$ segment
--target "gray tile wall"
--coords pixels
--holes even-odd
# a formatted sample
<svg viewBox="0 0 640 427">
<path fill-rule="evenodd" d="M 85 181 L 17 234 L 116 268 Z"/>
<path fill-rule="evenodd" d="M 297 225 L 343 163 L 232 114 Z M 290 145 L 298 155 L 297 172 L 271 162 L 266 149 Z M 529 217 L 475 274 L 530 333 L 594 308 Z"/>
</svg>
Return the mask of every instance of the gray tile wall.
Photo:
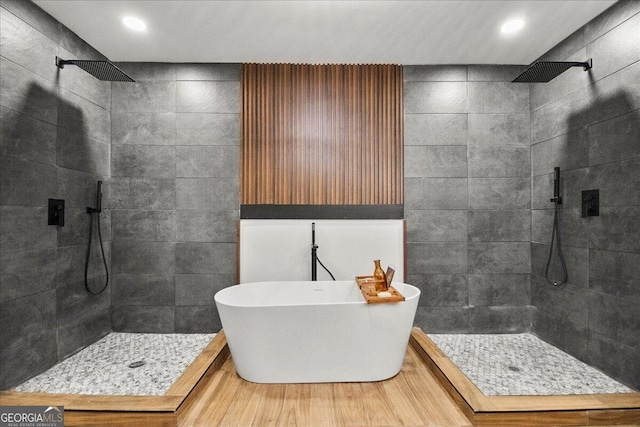
<svg viewBox="0 0 640 427">
<path fill-rule="evenodd" d="M 95 204 L 96 181 L 109 179 L 111 86 L 71 66 L 60 71 L 55 65 L 55 55 L 65 58 L 102 59 L 100 54 L 30 1 L 1 0 L 0 8 L 0 326 L 0 389 L 9 388 L 40 372 L 110 332 L 110 289 L 98 296 L 88 294 L 84 287 L 84 267 L 90 220 L 84 209 Z M 47 198 L 58 198 L 66 200 L 65 227 L 47 226 Z M 97 245 L 93 245 L 89 274 L 91 284 L 97 287 L 105 280 Z M 102 229 L 108 263 L 111 247 L 110 217 L 107 210 L 102 215 Z"/>
<path fill-rule="evenodd" d="M 541 58 L 551 60 L 583 60 L 593 57 L 593 70 L 585 72 L 578 68 L 571 69 L 549 83 L 531 85 L 532 255 L 532 279 L 533 331 L 544 339 L 599 368 L 630 386 L 640 390 L 640 272 L 638 268 L 640 261 L 640 7 L 639 1 L 621 1 L 580 29 Z M 561 194 L 565 199 L 559 214 L 563 249 L 569 273 L 569 283 L 555 289 L 544 280 L 544 270 L 548 253 L 552 222 L 552 174 L 554 166 L 561 166 Z M 601 204 L 599 217 L 581 218 L 581 191 L 599 188 Z M 558 260 L 555 255 L 551 268 L 554 275 L 560 273 Z"/>
<path fill-rule="evenodd" d="M 530 329 L 530 251 L 531 231 L 529 86 L 508 83 L 524 69 L 512 66 L 408 66 L 404 68 L 405 90 L 405 215 L 408 225 L 408 280 L 423 290 L 415 323 L 427 332 L 496 333 L 518 332 Z"/>
<path fill-rule="evenodd" d="M 193 64 L 119 63 L 120 67 L 135 79 L 136 83 L 112 83 L 112 102 L 111 198 L 113 241 L 113 267 L 112 324 L 115 331 L 178 333 L 217 332 L 221 327 L 213 298 L 216 291 L 235 283 L 236 222 L 239 216 L 240 66 L 231 64 Z"/>
</svg>

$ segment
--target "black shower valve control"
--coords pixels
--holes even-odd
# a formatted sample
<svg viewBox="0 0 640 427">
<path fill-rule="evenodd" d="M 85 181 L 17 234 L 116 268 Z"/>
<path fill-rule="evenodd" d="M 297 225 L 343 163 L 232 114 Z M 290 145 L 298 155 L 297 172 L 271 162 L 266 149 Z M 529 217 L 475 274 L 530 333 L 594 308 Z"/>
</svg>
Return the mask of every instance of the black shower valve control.
<svg viewBox="0 0 640 427">
<path fill-rule="evenodd" d="M 586 190 L 582 192 L 582 217 L 599 216 L 599 190 Z"/>
<path fill-rule="evenodd" d="M 65 208 L 65 201 L 61 199 L 48 199 L 48 225 L 64 226 Z"/>
</svg>

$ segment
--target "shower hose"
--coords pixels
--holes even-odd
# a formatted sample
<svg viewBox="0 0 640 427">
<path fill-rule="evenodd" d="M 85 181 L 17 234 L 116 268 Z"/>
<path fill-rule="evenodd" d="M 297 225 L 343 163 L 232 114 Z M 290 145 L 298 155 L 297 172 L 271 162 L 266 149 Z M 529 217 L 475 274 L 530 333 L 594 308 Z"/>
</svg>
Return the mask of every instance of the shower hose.
<svg viewBox="0 0 640 427">
<path fill-rule="evenodd" d="M 100 210 L 88 208 L 87 211 L 90 215 L 89 239 L 85 263 L 84 276 L 84 282 L 86 290 L 91 294 L 97 295 L 102 293 L 107 287 L 109 280 L 109 273 L 101 235 L 100 218 Z M 92 240 L 94 217 L 96 217 L 96 221 L 99 240 L 101 253 L 106 275 L 106 279 L 102 288 L 98 291 L 94 291 L 89 287 L 88 278 L 88 270 L 90 258 Z"/>
<path fill-rule="evenodd" d="M 558 204 L 557 200 L 555 203 L 553 224 L 550 248 L 545 270 L 545 277 L 548 283 L 552 284 L 554 286 L 558 286 L 562 285 L 566 282 L 568 278 L 568 274 L 566 264 L 562 253 L 560 239 L 560 235 L 558 223 Z M 556 242 L 558 255 L 559 257 L 563 273 L 562 279 L 559 282 L 555 280 L 550 279 L 549 271 L 550 267 L 554 244 L 554 239 Z"/>
</svg>

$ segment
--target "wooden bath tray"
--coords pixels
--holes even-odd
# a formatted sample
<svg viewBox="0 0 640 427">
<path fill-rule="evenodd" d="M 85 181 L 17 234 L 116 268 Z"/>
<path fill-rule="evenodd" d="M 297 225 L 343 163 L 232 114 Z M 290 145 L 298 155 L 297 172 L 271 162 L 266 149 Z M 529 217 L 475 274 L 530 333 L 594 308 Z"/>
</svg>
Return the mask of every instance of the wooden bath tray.
<svg viewBox="0 0 640 427">
<path fill-rule="evenodd" d="M 387 291 L 391 293 L 391 297 L 378 297 L 374 281 L 373 276 L 356 276 L 356 282 L 358 285 L 365 300 L 368 304 L 400 302 L 405 300 L 404 296 L 393 287 L 389 285 Z"/>
</svg>

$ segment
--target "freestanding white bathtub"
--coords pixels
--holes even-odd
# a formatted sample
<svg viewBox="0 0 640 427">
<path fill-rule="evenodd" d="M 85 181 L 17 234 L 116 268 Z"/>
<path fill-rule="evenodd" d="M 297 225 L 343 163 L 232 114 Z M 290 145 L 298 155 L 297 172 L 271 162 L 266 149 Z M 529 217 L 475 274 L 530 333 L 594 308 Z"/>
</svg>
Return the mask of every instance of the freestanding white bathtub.
<svg viewBox="0 0 640 427">
<path fill-rule="evenodd" d="M 406 301 L 395 303 L 369 304 L 365 302 L 355 281 L 298 281 L 294 282 L 262 282 L 242 284 L 223 289 L 215 295 L 216 304 L 234 363 L 238 374 L 246 380 L 259 383 L 367 382 L 387 379 L 397 374 L 402 366 L 420 294 L 419 288 L 394 281 L 393 286 L 405 296 Z"/>
</svg>

